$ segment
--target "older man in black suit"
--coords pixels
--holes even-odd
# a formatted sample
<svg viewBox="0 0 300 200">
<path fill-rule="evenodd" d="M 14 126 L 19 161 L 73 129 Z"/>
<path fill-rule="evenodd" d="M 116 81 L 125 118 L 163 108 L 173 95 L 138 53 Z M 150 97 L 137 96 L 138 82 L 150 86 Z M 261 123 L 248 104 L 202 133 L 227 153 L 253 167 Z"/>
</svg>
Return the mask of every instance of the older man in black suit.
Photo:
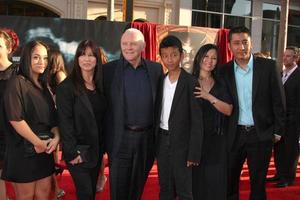
<svg viewBox="0 0 300 200">
<path fill-rule="evenodd" d="M 274 186 L 279 187 L 285 187 L 293 184 L 296 176 L 296 170 L 298 162 L 299 152 L 299 144 L 300 122 L 300 71 L 296 63 L 297 61 L 298 48 L 290 46 L 291 47 L 287 47 L 284 53 L 283 58 L 284 69 L 282 75 L 282 81 L 284 85 L 286 100 L 287 109 L 286 116 L 286 122 L 284 134 L 280 141 L 274 145 L 274 152 L 276 172 L 276 176 L 267 180 L 272 181 L 278 181 L 278 183 Z"/>
<path fill-rule="evenodd" d="M 233 101 L 233 114 L 229 117 L 228 134 L 228 191 L 227 196 L 229 200 L 239 199 L 239 180 L 242 167 L 246 158 L 249 170 L 251 189 L 250 200 L 262 200 L 266 199 L 265 184 L 266 175 L 272 150 L 273 139 L 279 140 L 283 132 L 284 120 L 284 100 L 282 84 L 275 62 L 273 60 L 261 58 L 254 58 L 251 52 L 252 45 L 250 31 L 245 27 L 237 27 L 230 30 L 229 35 L 229 46 L 234 56 L 233 60 L 223 66 L 220 71 L 225 80 L 227 86 Z"/>
<path fill-rule="evenodd" d="M 110 179 L 110 195 L 112 200 L 140 200 L 146 180 L 154 160 L 154 128 L 153 130 L 155 112 L 154 113 L 157 96 L 157 91 L 160 78 L 162 75 L 162 67 L 160 64 L 146 60 L 141 57 L 141 53 L 145 47 L 144 36 L 138 29 L 130 28 L 123 33 L 121 41 L 122 58 L 108 63 L 103 66 L 104 80 L 104 91 L 109 103 L 106 119 L 105 138 L 106 136 L 106 148 L 109 157 Z"/>
</svg>

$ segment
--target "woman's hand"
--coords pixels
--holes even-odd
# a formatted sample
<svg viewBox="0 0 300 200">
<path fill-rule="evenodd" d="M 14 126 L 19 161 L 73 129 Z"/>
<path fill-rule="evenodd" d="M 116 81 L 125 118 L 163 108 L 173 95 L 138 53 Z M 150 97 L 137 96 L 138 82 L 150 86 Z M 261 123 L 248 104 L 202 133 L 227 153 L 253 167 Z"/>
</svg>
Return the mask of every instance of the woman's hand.
<svg viewBox="0 0 300 200">
<path fill-rule="evenodd" d="M 83 162 L 83 161 L 80 155 L 79 155 L 74 159 L 69 162 L 69 163 L 73 165 L 78 164 Z"/>
<path fill-rule="evenodd" d="M 196 90 L 194 93 L 196 98 L 202 98 L 208 100 L 210 100 L 212 96 L 209 92 L 205 91 L 203 88 L 199 87 L 195 87 L 195 91 Z"/>
<path fill-rule="evenodd" d="M 46 151 L 47 149 L 47 145 L 50 141 L 50 139 L 48 140 L 39 140 L 41 141 L 37 143 L 39 144 L 34 145 L 34 150 L 35 148 L 36 153 L 42 153 Z"/>
<path fill-rule="evenodd" d="M 46 153 L 50 154 L 51 153 L 57 148 L 59 141 L 59 137 L 55 137 L 52 139 L 50 139 L 49 144 L 48 142 Z"/>
</svg>

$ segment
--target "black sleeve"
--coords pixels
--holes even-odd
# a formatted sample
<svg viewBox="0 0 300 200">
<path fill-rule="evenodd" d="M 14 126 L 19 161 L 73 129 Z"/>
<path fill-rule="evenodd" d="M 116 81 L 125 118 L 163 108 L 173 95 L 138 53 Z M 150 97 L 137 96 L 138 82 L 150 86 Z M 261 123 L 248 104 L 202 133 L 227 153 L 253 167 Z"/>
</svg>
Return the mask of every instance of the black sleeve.
<svg viewBox="0 0 300 200">
<path fill-rule="evenodd" d="M 4 97 L 4 104 L 6 115 L 8 121 L 20 121 L 25 120 L 25 119 L 24 96 L 22 94 L 26 92 L 25 90 L 23 78 L 19 76 L 18 76 L 12 79 L 8 82 Z"/>
</svg>

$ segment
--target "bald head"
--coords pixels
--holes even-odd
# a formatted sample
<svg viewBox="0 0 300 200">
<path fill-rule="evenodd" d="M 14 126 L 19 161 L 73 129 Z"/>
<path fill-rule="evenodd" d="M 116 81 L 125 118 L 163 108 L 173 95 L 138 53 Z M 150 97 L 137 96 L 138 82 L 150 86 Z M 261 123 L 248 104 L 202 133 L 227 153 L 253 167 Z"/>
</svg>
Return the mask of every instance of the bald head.
<svg viewBox="0 0 300 200">
<path fill-rule="evenodd" d="M 133 67 L 137 67 L 140 63 L 141 59 L 141 54 L 145 47 L 145 43 L 143 34 L 142 33 L 142 32 L 137 29 L 133 28 L 129 28 L 131 29 L 127 29 L 123 34 L 121 38 L 121 48 L 123 56 L 128 62 L 132 64 Z"/>
</svg>

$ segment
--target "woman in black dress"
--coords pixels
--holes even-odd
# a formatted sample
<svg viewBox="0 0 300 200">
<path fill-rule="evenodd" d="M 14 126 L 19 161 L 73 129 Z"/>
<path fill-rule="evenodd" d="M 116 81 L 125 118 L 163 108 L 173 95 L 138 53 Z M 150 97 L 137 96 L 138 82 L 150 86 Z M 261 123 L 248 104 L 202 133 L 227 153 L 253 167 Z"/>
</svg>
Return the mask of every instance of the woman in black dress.
<svg viewBox="0 0 300 200">
<path fill-rule="evenodd" d="M 59 141 L 58 131 L 55 121 L 55 107 L 50 93 L 47 87 L 47 83 L 41 77 L 43 76 L 48 63 L 48 49 L 47 45 L 39 41 L 31 41 L 24 46 L 21 57 L 19 71 L 19 75 L 11 79 L 8 83 L 4 98 L 5 112 L 7 121 L 9 121 L 8 131 L 6 135 L 7 140 L 7 144 L 2 178 L 14 183 L 17 200 L 30 199 L 49 199 L 51 187 L 51 176 L 54 171 L 54 164 L 53 153 Z"/>
<path fill-rule="evenodd" d="M 12 30 L 8 29 L 0 29 L 0 178 L 2 172 L 3 164 L 5 149 L 5 137 L 4 139 L 5 134 L 4 133 L 5 131 L 4 126 L 5 128 L 4 111 L 3 100 L 4 92 L 6 88 L 7 81 L 13 76 L 17 73 L 17 66 L 11 62 L 10 58 L 13 52 L 17 49 L 18 45 L 18 41 L 19 41 L 17 36 Z M 0 179 L 0 199 L 6 199 L 6 190 L 5 183 L 4 181 Z"/>
<path fill-rule="evenodd" d="M 226 199 L 226 132 L 225 115 L 229 116 L 232 111 L 232 106 L 225 87 L 223 86 L 221 78 L 217 77 L 215 72 L 217 63 L 218 56 L 217 54 L 218 50 L 216 46 L 212 44 L 206 44 L 200 48 L 195 57 L 193 68 L 193 75 L 198 78 L 200 86 L 195 93 L 196 97 L 202 99 L 201 103 L 203 111 L 204 136 L 203 141 L 201 161 L 199 166 L 193 168 L 193 195 L 195 200 L 219 200 Z"/>
<path fill-rule="evenodd" d="M 106 108 L 106 101 L 103 95 L 102 74 L 102 68 L 98 48 L 95 43 L 89 40 L 84 40 L 79 45 L 76 51 L 73 69 L 71 73 L 58 87 L 56 91 L 56 100 L 59 119 L 59 129 L 61 134 L 63 155 L 76 187 L 77 199 L 80 200 L 95 199 L 96 185 L 103 154 L 103 138 L 102 134 L 103 130 L 103 120 Z"/>
</svg>

